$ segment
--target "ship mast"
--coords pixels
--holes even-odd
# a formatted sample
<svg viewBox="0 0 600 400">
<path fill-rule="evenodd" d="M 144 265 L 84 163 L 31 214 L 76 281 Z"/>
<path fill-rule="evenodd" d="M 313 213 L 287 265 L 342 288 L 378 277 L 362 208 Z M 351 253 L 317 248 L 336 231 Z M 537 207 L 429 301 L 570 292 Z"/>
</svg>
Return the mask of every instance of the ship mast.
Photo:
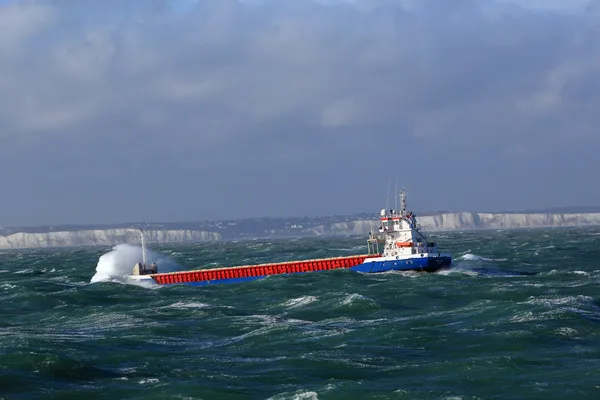
<svg viewBox="0 0 600 400">
<path fill-rule="evenodd" d="M 406 216 L 406 191 L 405 189 L 401 189 L 401 195 L 400 193 L 401 201 L 401 205 L 402 207 L 401 212 L 401 216 L 404 217 Z"/>
<path fill-rule="evenodd" d="M 147 263 L 147 255 L 145 243 L 144 231 L 141 228 L 140 231 L 141 236 L 142 256 L 142 264 L 144 268 L 146 267 Z"/>
</svg>

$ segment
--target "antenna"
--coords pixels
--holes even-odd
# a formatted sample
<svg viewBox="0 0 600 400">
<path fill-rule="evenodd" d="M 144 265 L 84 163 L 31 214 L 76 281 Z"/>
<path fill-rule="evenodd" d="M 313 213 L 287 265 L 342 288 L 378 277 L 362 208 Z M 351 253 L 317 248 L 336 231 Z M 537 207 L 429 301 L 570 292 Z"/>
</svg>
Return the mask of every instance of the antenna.
<svg viewBox="0 0 600 400">
<path fill-rule="evenodd" d="M 146 250 L 144 233 L 143 229 L 140 228 L 141 239 L 142 251 L 142 263 L 144 268 L 146 267 L 147 263 L 147 255 Z"/>
<path fill-rule="evenodd" d="M 387 212 L 389 208 L 388 209 L 389 198 L 389 194 L 391 183 L 391 178 L 388 182 L 388 186 L 386 202 L 386 208 L 385 206 L 386 214 Z"/>
<path fill-rule="evenodd" d="M 397 178 L 395 196 L 395 209 L 396 215 L 398 212 L 398 180 L 399 180 L 397 176 Z"/>
</svg>

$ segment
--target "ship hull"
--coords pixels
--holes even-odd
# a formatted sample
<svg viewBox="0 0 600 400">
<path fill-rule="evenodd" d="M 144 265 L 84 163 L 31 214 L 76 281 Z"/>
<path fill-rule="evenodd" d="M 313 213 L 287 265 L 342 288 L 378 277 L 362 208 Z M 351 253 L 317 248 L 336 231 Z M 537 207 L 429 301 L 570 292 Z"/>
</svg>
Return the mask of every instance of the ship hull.
<svg viewBox="0 0 600 400">
<path fill-rule="evenodd" d="M 282 263 L 212 269 L 137 276 L 131 277 L 138 280 L 151 281 L 160 285 L 178 285 L 205 286 L 215 284 L 240 283 L 261 279 L 275 275 L 285 275 L 324 271 L 336 269 L 349 269 L 356 272 L 365 273 L 379 273 L 391 271 L 412 271 L 434 272 L 450 266 L 452 258 L 447 254 L 437 255 L 417 255 L 402 259 L 369 255 L 302 261 Z"/>
<path fill-rule="evenodd" d="M 451 257 L 448 255 L 435 255 L 425 255 L 416 257 L 404 258 L 397 258 L 393 257 L 368 259 L 364 262 L 350 269 L 357 272 L 366 273 L 378 273 L 392 271 L 412 271 L 435 272 L 442 269 L 451 267 Z"/>
</svg>

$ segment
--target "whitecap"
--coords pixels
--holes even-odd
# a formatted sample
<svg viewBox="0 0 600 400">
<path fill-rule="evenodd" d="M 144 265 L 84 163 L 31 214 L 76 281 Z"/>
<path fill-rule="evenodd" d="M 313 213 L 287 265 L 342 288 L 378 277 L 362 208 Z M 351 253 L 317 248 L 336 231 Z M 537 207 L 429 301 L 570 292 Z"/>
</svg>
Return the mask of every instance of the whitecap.
<svg viewBox="0 0 600 400">
<path fill-rule="evenodd" d="M 554 298 L 546 297 L 530 297 L 527 301 L 523 302 L 527 304 L 542 305 L 548 307 L 552 307 L 568 305 L 579 305 L 583 302 L 592 302 L 594 298 L 587 296 L 580 295 L 576 296 L 552 297 Z"/>
<path fill-rule="evenodd" d="M 558 335 L 568 337 L 577 337 L 575 336 L 579 333 L 574 328 L 566 327 L 560 327 L 555 330 L 555 333 Z"/>
<path fill-rule="evenodd" d="M 507 259 L 505 258 L 494 259 L 492 258 L 488 258 L 470 253 L 468 253 L 464 255 L 457 258 L 457 260 L 470 261 L 475 261 L 496 262 L 500 262 L 507 261 Z"/>
<path fill-rule="evenodd" d="M 34 270 L 32 269 L 26 269 L 24 270 L 20 270 L 13 273 L 15 274 L 29 274 L 34 272 Z"/>
<path fill-rule="evenodd" d="M 142 379 L 138 382 L 140 385 L 151 384 L 158 383 L 159 381 L 159 379 L 155 378 L 144 378 L 146 379 Z"/>
<path fill-rule="evenodd" d="M 17 288 L 17 285 L 14 285 L 9 283 L 5 283 L 0 286 L 1 289 L 8 290 L 12 289 Z"/>
<path fill-rule="evenodd" d="M 212 306 L 209 304 L 198 302 L 178 302 L 164 307 L 168 308 L 187 309 L 191 308 L 198 309 L 210 308 Z"/>
<path fill-rule="evenodd" d="M 446 276 L 456 274 L 461 274 L 471 276 L 476 276 L 481 275 L 475 271 L 469 269 L 465 269 L 456 267 L 455 268 L 443 269 L 436 272 L 436 274 Z"/>
<path fill-rule="evenodd" d="M 289 308 L 296 308 L 304 306 L 314 302 L 318 300 L 317 297 L 313 296 L 302 296 L 302 297 L 291 299 L 282 304 L 285 306 Z"/>
<path fill-rule="evenodd" d="M 318 395 L 316 392 L 299 390 L 294 393 L 286 392 L 278 394 L 274 396 L 268 398 L 267 400 L 318 400 Z"/>
<path fill-rule="evenodd" d="M 357 293 L 352 293 L 344 298 L 340 303 L 340 304 L 345 305 L 351 305 L 362 302 L 371 303 L 375 304 L 375 301 L 365 296 L 361 295 Z"/>
</svg>

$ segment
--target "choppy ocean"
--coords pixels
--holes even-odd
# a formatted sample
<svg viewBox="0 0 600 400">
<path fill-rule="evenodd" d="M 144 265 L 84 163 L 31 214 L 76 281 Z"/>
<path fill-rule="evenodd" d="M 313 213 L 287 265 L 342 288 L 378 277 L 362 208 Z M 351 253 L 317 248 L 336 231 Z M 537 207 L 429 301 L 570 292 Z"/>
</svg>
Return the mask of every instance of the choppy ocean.
<svg viewBox="0 0 600 400">
<path fill-rule="evenodd" d="M 600 228 L 575 228 L 445 233 L 430 236 L 454 256 L 452 269 L 438 273 L 393 273 L 365 275 L 345 270 L 275 277 L 241 284 L 200 287 L 179 286 L 152 288 L 124 283 L 122 276 L 129 273 L 141 250 L 135 247 L 0 251 L 0 399 L 555 399 L 600 399 Z M 353 237 L 245 241 L 210 244 L 151 246 L 163 271 L 346 255 L 366 252 L 366 239 Z"/>
</svg>

